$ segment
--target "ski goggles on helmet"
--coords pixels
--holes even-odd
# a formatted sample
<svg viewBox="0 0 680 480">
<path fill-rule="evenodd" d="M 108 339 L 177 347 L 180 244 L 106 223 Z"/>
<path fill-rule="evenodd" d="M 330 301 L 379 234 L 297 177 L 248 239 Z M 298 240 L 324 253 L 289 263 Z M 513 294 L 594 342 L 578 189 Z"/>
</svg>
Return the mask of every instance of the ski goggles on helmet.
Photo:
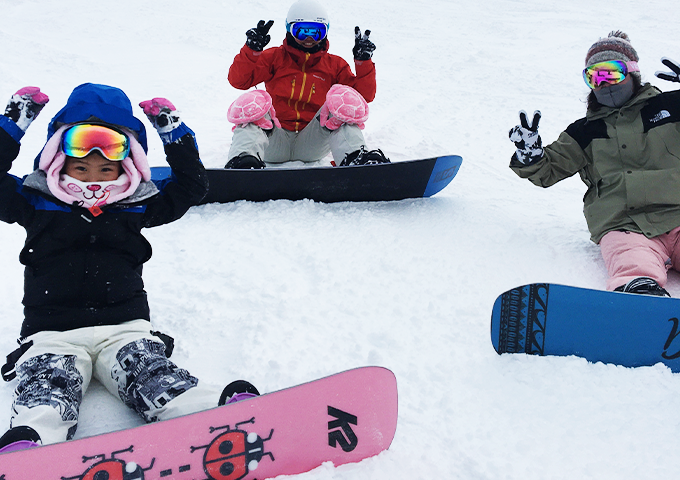
<svg viewBox="0 0 680 480">
<path fill-rule="evenodd" d="M 94 150 L 98 150 L 106 159 L 113 161 L 120 161 L 125 159 L 129 155 L 130 147 L 130 142 L 128 136 L 124 133 L 114 128 L 97 124 L 82 123 L 84 124 L 77 124 L 64 131 L 61 142 L 62 151 L 68 156 L 78 158 L 82 158 L 86 156 Z"/>
<path fill-rule="evenodd" d="M 315 41 L 319 41 L 325 38 L 329 29 L 326 24 L 318 22 L 306 22 L 299 22 L 291 23 L 287 25 L 289 33 L 298 40 L 303 41 L 308 37 L 312 37 Z"/>
<path fill-rule="evenodd" d="M 597 63 L 591 66 L 587 67 L 583 70 L 583 78 L 588 87 L 592 89 L 597 87 L 605 83 L 612 85 L 617 84 L 625 80 L 626 76 L 629 72 L 640 72 L 637 62 L 627 62 L 620 60 L 612 60 Z"/>
</svg>

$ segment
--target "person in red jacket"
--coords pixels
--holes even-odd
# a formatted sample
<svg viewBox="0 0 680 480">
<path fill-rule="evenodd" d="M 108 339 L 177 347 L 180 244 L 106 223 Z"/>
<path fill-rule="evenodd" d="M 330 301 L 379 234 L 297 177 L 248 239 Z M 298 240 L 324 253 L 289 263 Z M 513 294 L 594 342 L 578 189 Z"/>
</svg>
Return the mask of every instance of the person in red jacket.
<svg viewBox="0 0 680 480">
<path fill-rule="evenodd" d="M 331 152 L 336 166 L 390 162 L 380 150 L 367 151 L 362 130 L 369 111 L 367 103 L 374 99 L 376 92 L 376 74 L 372 56 L 375 46 L 369 39 L 370 29 L 363 33 L 355 26 L 355 45 L 353 49 L 356 75 L 342 57 L 328 53 L 329 44 L 327 36 L 329 28 L 328 13 L 316 0 L 299 0 L 291 6 L 286 19 L 287 35 L 281 46 L 264 50 L 271 38 L 268 32 L 275 21 L 260 20 L 256 28 L 246 31 L 247 39 L 230 68 L 228 78 L 233 87 L 249 91 L 243 94 L 229 107 L 228 118 L 233 124 L 233 137 L 226 168 L 263 168 L 268 163 L 281 163 L 293 160 L 312 162 L 320 160 Z M 266 90 L 248 90 L 263 82 Z"/>
</svg>

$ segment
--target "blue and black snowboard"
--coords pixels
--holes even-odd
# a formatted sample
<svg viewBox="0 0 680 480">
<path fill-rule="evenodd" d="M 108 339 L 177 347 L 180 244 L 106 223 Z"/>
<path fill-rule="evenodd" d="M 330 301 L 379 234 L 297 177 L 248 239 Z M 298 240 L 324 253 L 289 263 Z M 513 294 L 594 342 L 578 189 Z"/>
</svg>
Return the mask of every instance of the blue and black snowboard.
<svg viewBox="0 0 680 480">
<path fill-rule="evenodd" d="M 462 162 L 461 156 L 451 155 L 418 160 L 405 161 L 383 164 L 341 167 L 271 168 L 246 170 L 228 169 L 207 169 L 210 190 L 202 203 L 225 203 L 239 200 L 262 201 L 282 199 L 293 200 L 310 199 L 315 201 L 329 203 L 336 202 L 385 201 L 432 196 L 448 185 L 457 173 Z M 170 167 L 152 167 L 152 180 L 161 182 L 171 175 Z"/>
<path fill-rule="evenodd" d="M 497 353 L 520 353 L 536 355 L 579 356 L 593 362 L 611 363 L 628 367 L 650 366 L 662 361 L 674 372 L 680 371 L 680 299 L 586 289 L 546 283 L 536 283 L 515 288 L 500 295 L 494 304 L 491 325 L 491 341 Z"/>
</svg>

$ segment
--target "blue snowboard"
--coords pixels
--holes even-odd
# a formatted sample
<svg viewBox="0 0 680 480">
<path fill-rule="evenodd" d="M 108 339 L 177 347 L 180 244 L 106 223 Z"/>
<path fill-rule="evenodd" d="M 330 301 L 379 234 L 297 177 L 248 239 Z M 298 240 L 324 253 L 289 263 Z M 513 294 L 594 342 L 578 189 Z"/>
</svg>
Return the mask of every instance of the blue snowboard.
<svg viewBox="0 0 680 480">
<path fill-rule="evenodd" d="M 261 201 L 284 199 L 291 200 L 307 199 L 328 203 L 334 202 L 385 201 L 433 196 L 447 186 L 458 172 L 462 161 L 460 156 L 450 155 L 423 159 L 371 165 L 341 167 L 271 168 L 246 170 L 226 169 L 207 169 L 209 191 L 202 203 L 226 203 L 240 200 Z M 171 177 L 170 167 L 152 167 L 152 181 L 163 182 Z"/>
<path fill-rule="evenodd" d="M 512 289 L 499 296 L 494 304 L 491 323 L 491 341 L 497 353 L 520 353 L 536 355 L 579 356 L 593 362 L 611 363 L 628 367 L 649 366 L 662 362 L 674 372 L 680 371 L 680 299 L 595 290 L 543 283 L 526 285 Z"/>
</svg>

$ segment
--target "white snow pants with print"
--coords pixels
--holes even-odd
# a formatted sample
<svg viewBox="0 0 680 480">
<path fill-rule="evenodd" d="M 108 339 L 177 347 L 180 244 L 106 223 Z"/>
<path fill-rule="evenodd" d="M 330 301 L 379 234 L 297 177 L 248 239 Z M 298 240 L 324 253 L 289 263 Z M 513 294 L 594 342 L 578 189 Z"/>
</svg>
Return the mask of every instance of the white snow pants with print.
<svg viewBox="0 0 680 480">
<path fill-rule="evenodd" d="M 145 320 L 134 320 L 120 325 L 87 327 L 63 332 L 40 332 L 30 336 L 25 341 L 33 341 L 33 345 L 17 360 L 16 371 L 19 383 L 15 390 L 10 427 L 29 426 L 39 434 L 44 445 L 64 441 L 73 437 L 77 427 L 80 403 L 93 375 L 109 392 L 119 398 L 148 422 L 167 419 L 203 410 L 217 406 L 220 392 L 204 385 L 186 371 L 179 368 L 165 357 L 165 344 L 150 333 L 151 323 Z"/>
<path fill-rule="evenodd" d="M 356 125 L 344 124 L 334 131 L 321 127 L 318 113 L 313 120 L 299 133 L 275 127 L 271 130 L 267 131 L 251 123 L 242 127 L 238 126 L 234 130 L 228 158 L 231 159 L 242 154 L 252 155 L 268 163 L 281 163 L 289 161 L 315 162 L 320 160 L 330 153 L 338 166 L 347 154 L 358 150 L 365 145 L 365 141 L 362 130 Z"/>
</svg>

